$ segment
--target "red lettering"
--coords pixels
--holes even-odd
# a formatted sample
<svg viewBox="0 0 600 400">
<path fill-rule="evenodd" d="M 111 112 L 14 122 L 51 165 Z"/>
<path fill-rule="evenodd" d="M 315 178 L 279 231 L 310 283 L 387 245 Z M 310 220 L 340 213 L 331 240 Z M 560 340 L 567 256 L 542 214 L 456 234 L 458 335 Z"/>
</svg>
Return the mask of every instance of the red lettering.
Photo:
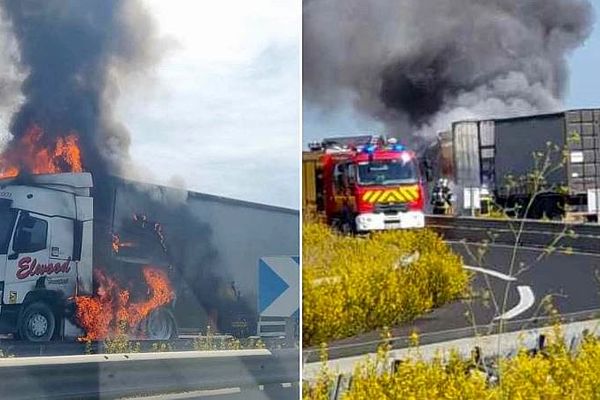
<svg viewBox="0 0 600 400">
<path fill-rule="evenodd" d="M 67 273 L 70 272 L 71 269 L 70 264 L 70 257 L 62 264 L 61 268 L 61 272 Z"/>
<path fill-rule="evenodd" d="M 36 264 L 36 260 L 35 258 L 32 264 L 32 272 L 30 272 L 30 276 L 39 275 L 43 275 L 44 273 L 44 264 L 39 264 L 35 265 Z M 33 264 L 34 265 L 36 266 L 34 268 Z"/>
<path fill-rule="evenodd" d="M 71 270 L 70 263 L 71 259 L 69 257 L 64 263 L 53 263 L 49 262 L 46 264 L 38 264 L 37 259 L 31 259 L 31 257 L 25 257 L 18 261 L 16 275 L 17 279 L 23 279 L 37 275 L 47 275 L 65 273 L 69 273 Z"/>
<path fill-rule="evenodd" d="M 30 257 L 25 257 L 18 261 L 18 269 L 16 275 L 18 279 L 24 279 L 29 275 L 29 271 L 31 259 Z"/>
</svg>

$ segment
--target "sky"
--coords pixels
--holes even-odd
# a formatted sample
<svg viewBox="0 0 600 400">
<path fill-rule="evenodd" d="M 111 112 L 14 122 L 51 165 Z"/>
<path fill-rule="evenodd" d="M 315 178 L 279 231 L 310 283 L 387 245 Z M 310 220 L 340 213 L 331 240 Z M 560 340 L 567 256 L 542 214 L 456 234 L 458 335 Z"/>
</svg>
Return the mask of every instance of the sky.
<svg viewBox="0 0 600 400">
<path fill-rule="evenodd" d="M 570 86 L 565 101 L 566 108 L 600 108 L 600 21 L 600 0 L 590 0 L 595 9 L 596 17 L 596 22 L 592 33 L 584 45 L 575 51 L 569 60 L 570 70 Z"/>
<path fill-rule="evenodd" d="M 195 191 L 297 209 L 299 205 L 299 184 L 300 52 L 299 47 L 301 7 L 297 0 L 273 0 L 200 2 L 181 0 L 144 0 L 157 21 L 161 35 L 171 44 L 145 87 L 132 93 L 122 93 L 117 108 L 120 119 L 132 133 L 131 156 L 149 181 L 185 187 Z"/>
</svg>

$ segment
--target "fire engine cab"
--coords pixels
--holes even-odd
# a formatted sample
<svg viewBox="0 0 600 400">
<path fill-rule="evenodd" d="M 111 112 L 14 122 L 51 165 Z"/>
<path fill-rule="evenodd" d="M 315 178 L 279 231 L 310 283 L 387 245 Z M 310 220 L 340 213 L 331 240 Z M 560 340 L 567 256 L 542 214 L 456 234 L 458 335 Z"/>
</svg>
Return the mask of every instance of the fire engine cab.
<svg viewBox="0 0 600 400">
<path fill-rule="evenodd" d="M 322 142 L 309 144 L 310 151 L 303 153 L 303 207 L 306 214 L 322 215 L 328 223 L 344 232 L 364 232 L 389 229 L 424 228 L 424 194 L 415 153 L 398 144 L 396 140 L 377 136 L 361 136 L 324 139 Z"/>
</svg>

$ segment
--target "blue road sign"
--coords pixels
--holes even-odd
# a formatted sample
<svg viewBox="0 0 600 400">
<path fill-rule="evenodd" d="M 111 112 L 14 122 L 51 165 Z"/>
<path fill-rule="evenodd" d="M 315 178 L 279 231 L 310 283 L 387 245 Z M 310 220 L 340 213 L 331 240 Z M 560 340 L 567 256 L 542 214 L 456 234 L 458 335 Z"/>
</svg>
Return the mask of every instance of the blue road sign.
<svg viewBox="0 0 600 400">
<path fill-rule="evenodd" d="M 258 273 L 258 308 L 260 317 L 281 317 L 286 318 L 298 315 L 299 305 L 299 277 L 300 273 L 299 264 L 299 257 L 283 256 L 278 257 L 264 257 L 259 260 Z"/>
</svg>

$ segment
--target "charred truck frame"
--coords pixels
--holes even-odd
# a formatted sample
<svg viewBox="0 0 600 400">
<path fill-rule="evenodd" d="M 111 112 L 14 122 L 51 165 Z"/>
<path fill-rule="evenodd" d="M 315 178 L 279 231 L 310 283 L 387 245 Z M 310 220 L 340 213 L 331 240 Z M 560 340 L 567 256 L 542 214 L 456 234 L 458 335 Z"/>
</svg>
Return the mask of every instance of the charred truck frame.
<svg viewBox="0 0 600 400">
<path fill-rule="evenodd" d="M 527 217 L 534 218 L 596 220 L 599 211 L 600 165 L 600 109 L 579 109 L 556 113 L 490 120 L 469 120 L 454 122 L 450 131 L 439 134 L 438 140 L 424 152 L 424 163 L 427 167 L 430 179 L 446 178 L 455 183 L 458 196 L 467 196 L 465 188 L 492 192 L 498 205 L 524 218 L 526 204 L 531 204 Z M 518 180 L 534 171 L 534 153 L 545 153 L 550 148 L 554 148 L 550 161 L 553 170 L 546 175 L 536 193 L 526 179 Z M 510 176 L 517 184 L 508 185 L 507 180 Z"/>
</svg>

